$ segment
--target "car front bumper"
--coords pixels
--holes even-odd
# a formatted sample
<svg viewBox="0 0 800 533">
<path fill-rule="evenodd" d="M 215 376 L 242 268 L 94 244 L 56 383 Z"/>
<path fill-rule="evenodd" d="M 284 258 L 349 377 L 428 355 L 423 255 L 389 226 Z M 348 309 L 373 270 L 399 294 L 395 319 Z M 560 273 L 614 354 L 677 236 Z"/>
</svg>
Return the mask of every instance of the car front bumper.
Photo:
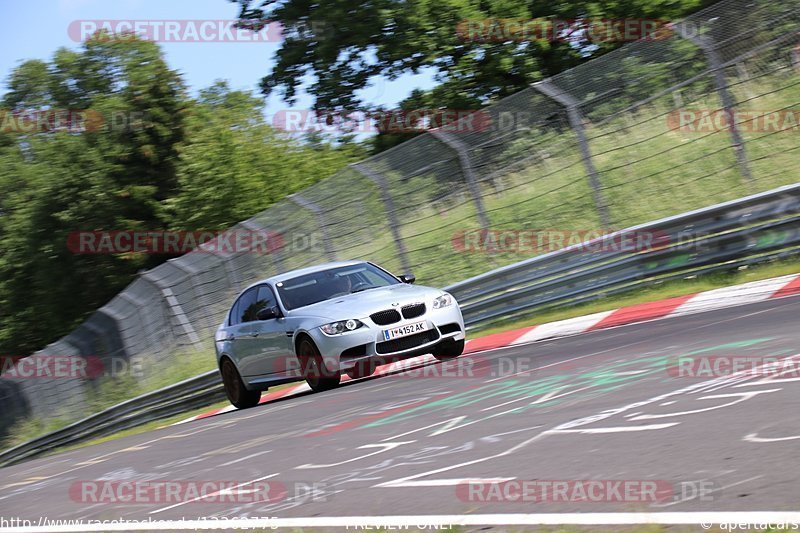
<svg viewBox="0 0 800 533">
<path fill-rule="evenodd" d="M 368 316 L 360 319 L 365 325 L 354 331 L 330 337 L 317 328 L 309 332 L 320 351 L 327 368 L 331 371 L 346 371 L 353 368 L 360 362 L 367 360 L 382 362 L 427 353 L 440 342 L 449 340 L 456 341 L 465 339 L 465 327 L 461 311 L 457 304 L 453 304 L 447 307 L 439 309 L 428 309 L 424 315 L 383 326 L 375 324 Z M 424 321 L 428 325 L 426 331 L 388 341 L 384 340 L 384 330 Z"/>
</svg>

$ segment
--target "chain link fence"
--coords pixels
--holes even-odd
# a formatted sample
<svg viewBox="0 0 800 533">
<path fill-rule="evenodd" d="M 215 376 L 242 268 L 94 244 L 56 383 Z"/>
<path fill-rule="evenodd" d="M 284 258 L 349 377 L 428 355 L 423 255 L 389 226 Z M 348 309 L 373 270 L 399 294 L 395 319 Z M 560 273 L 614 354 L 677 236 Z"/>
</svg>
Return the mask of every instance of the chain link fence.
<svg viewBox="0 0 800 533">
<path fill-rule="evenodd" d="M 420 282 L 439 287 L 552 250 L 554 242 L 510 246 L 485 240 L 487 236 L 520 230 L 586 231 L 619 229 L 796 182 L 800 127 L 791 119 L 800 105 L 800 1 L 724 0 L 672 26 L 657 40 L 633 42 L 509 97 L 479 112 L 485 127 L 458 127 L 429 132 L 350 167 L 285 199 L 230 230 L 267 231 L 280 238 L 281 246 L 267 254 L 195 251 L 146 272 L 70 334 L 36 354 L 100 357 L 104 360 L 142 358 L 143 376 L 179 365 L 191 351 L 206 350 L 209 369 L 213 368 L 213 334 L 234 296 L 249 282 L 283 271 L 337 259 L 366 258 L 396 272 L 413 270 Z M 97 410 L 92 396 L 103 379 L 0 379 L 0 432 L 19 416 L 73 420 Z M 720 126 L 719 116 L 731 119 Z"/>
</svg>

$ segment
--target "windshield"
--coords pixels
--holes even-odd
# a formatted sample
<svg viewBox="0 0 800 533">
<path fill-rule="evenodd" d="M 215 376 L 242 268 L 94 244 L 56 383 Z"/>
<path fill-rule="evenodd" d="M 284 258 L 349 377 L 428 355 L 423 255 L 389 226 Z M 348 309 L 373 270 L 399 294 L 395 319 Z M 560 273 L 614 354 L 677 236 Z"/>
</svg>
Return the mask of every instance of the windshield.
<svg viewBox="0 0 800 533">
<path fill-rule="evenodd" d="M 276 284 L 281 299 L 286 309 L 291 310 L 349 294 L 400 283 L 397 279 L 374 265 L 366 263 L 335 268 L 296 277 Z"/>
</svg>

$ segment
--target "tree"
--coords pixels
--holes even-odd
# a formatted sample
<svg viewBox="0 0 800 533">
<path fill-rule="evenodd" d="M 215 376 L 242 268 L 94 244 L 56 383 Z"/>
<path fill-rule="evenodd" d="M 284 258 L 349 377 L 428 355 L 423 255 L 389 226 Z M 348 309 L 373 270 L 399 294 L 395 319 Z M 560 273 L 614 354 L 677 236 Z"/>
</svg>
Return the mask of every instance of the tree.
<svg viewBox="0 0 800 533">
<path fill-rule="evenodd" d="M 111 39 L 100 34 L 77 51 L 58 50 L 50 62 L 26 61 L 9 75 L 9 92 L 3 96 L 5 132 L 0 133 L 0 180 L 5 194 L 0 201 L 0 312 L 7 318 L 0 330 L 0 353 L 25 354 L 68 332 L 89 312 L 103 305 L 131 279 L 139 269 L 155 265 L 161 258 L 125 255 L 77 255 L 67 247 L 68 235 L 77 231 L 162 229 L 167 222 L 162 204 L 177 187 L 177 149 L 184 137 L 185 90 L 178 74 L 168 68 L 156 43 L 134 39 Z M 45 118 L 33 129 L 16 129 L 26 114 Z M 65 124 L 56 123 L 54 116 L 66 117 Z"/>
<path fill-rule="evenodd" d="M 439 106 L 480 106 L 523 89 L 533 82 L 557 73 L 621 45 L 621 42 L 593 41 L 588 32 L 574 31 L 569 38 L 552 40 L 545 38 L 507 39 L 483 21 L 503 19 L 529 20 L 551 18 L 568 21 L 592 19 L 673 19 L 691 12 L 711 0 L 626 0 L 610 3 L 576 0 L 555 3 L 535 1 L 525 3 L 490 0 L 479 2 L 468 0 L 369 0 L 357 3 L 347 0 L 312 2 L 305 0 L 229 0 L 239 4 L 241 24 L 256 27 L 268 19 L 284 25 L 284 40 L 278 52 L 275 68 L 262 79 L 261 88 L 266 95 L 278 89 L 290 104 L 295 100 L 298 89 L 308 77 L 314 78 L 309 92 L 316 98 L 316 109 L 339 110 L 358 108 L 363 104 L 355 94 L 377 76 L 396 77 L 428 67 L 436 68 L 439 85 L 430 95 Z M 482 29 L 470 34 L 469 23 Z"/>
<path fill-rule="evenodd" d="M 311 137 L 305 142 L 278 132 L 264 121 L 263 102 L 248 92 L 230 90 L 225 82 L 219 80 L 214 86 L 201 92 L 200 97 L 193 107 L 189 124 L 192 134 L 181 149 L 178 193 L 167 202 L 173 227 L 188 230 L 214 230 L 226 228 L 252 216 L 288 195 L 332 174 L 349 163 L 363 157 L 364 151 L 346 142 L 339 149 L 319 137 Z"/>
<path fill-rule="evenodd" d="M 318 135 L 306 141 L 278 133 L 264 121 L 262 100 L 247 92 L 231 91 L 223 81 L 201 92 L 198 100 L 189 99 L 178 73 L 168 68 L 156 43 L 131 38 L 113 39 L 101 34 L 77 51 L 60 49 L 49 62 L 35 60 L 22 63 L 9 77 L 0 132 L 0 254 L 0 313 L 5 319 L 0 327 L 0 353 L 26 355 L 68 333 L 93 311 L 105 304 L 144 268 L 152 268 L 172 256 L 125 253 L 95 255 L 74 253 L 67 243 L 72 233 L 84 231 L 216 230 L 226 228 L 257 213 L 287 195 L 325 177 L 364 155 L 363 149 L 344 138 L 336 147 Z M 15 130 L 24 116 L 38 115 L 46 119 L 32 129 Z M 59 124 L 51 119 L 63 112 L 68 118 L 81 115 L 85 120 Z"/>
</svg>

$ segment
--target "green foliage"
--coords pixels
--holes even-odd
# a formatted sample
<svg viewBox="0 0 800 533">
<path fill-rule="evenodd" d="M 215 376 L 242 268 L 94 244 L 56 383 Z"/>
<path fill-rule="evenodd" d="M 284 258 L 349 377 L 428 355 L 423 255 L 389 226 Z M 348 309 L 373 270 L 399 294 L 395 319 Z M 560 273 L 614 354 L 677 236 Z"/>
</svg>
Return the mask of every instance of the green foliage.
<svg viewBox="0 0 800 533">
<path fill-rule="evenodd" d="M 427 108 L 475 109 L 528 87 L 531 83 L 556 74 L 618 47 L 624 43 L 607 40 L 593 41 L 588 33 L 575 34 L 569 39 L 551 40 L 534 36 L 528 40 L 478 37 L 489 35 L 487 20 L 510 19 L 526 20 L 552 18 L 560 20 L 593 19 L 647 19 L 674 20 L 713 2 L 706 0 L 629 0 L 617 2 L 574 0 L 563 2 L 510 2 L 506 0 L 414 0 L 403 2 L 387 0 L 368 0 L 357 5 L 348 0 L 332 0 L 324 2 L 261 0 L 232 0 L 240 5 L 240 17 L 247 26 L 268 19 L 284 24 L 286 37 L 276 55 L 276 66 L 262 80 L 261 86 L 265 95 L 277 90 L 290 103 L 296 99 L 298 89 L 311 75 L 314 80 L 308 90 L 316 99 L 315 108 L 325 110 L 343 110 L 364 108 L 356 93 L 379 75 L 393 79 L 405 73 L 416 73 L 423 69 L 435 69 L 438 85 L 425 94 L 415 93 L 400 105 L 401 109 Z M 404 140 L 407 136 L 391 134 L 385 138 L 377 138 L 375 147 L 377 152 Z M 483 29 L 469 33 L 470 22 Z"/>
<path fill-rule="evenodd" d="M 281 135 L 264 122 L 262 101 L 247 93 L 229 90 L 226 83 L 219 81 L 212 87 L 202 92 L 192 111 L 189 128 L 193 133 L 181 149 L 179 179 L 180 193 L 167 202 L 173 224 L 180 229 L 222 229 L 248 218 L 289 194 L 293 193 L 329 175 L 364 154 L 354 147 L 336 148 L 318 139 L 312 143 L 301 144 L 297 140 Z"/>
<path fill-rule="evenodd" d="M 55 431 L 69 425 L 70 421 L 66 419 L 58 418 L 54 418 L 46 420 L 35 418 L 25 418 L 20 420 L 13 425 L 10 432 L 3 439 L 0 443 L 0 448 L 5 449 L 9 449 L 15 446 L 22 444 L 47 433 Z"/>
<path fill-rule="evenodd" d="M 49 62 L 34 60 L 24 62 L 8 76 L 9 91 L 2 97 L 4 121 L 18 113 L 65 110 L 86 115 L 85 127 L 61 128 L 45 127 L 19 133 L 5 127 L 0 134 L 0 258 L 0 353 L 26 355 L 68 333 L 94 310 L 104 305 L 142 269 L 156 266 L 168 257 L 142 254 L 86 255 L 72 253 L 67 244 L 70 233 L 99 230 L 219 230 L 252 216 L 280 198 L 329 175 L 364 154 L 348 141 L 334 146 L 319 137 L 311 142 L 279 135 L 264 122 L 261 100 L 246 92 L 232 91 L 222 82 L 202 92 L 197 100 L 189 97 L 178 73 L 168 67 L 156 43 L 128 38 L 120 40 L 101 35 L 76 51 L 59 49 Z"/>
</svg>

